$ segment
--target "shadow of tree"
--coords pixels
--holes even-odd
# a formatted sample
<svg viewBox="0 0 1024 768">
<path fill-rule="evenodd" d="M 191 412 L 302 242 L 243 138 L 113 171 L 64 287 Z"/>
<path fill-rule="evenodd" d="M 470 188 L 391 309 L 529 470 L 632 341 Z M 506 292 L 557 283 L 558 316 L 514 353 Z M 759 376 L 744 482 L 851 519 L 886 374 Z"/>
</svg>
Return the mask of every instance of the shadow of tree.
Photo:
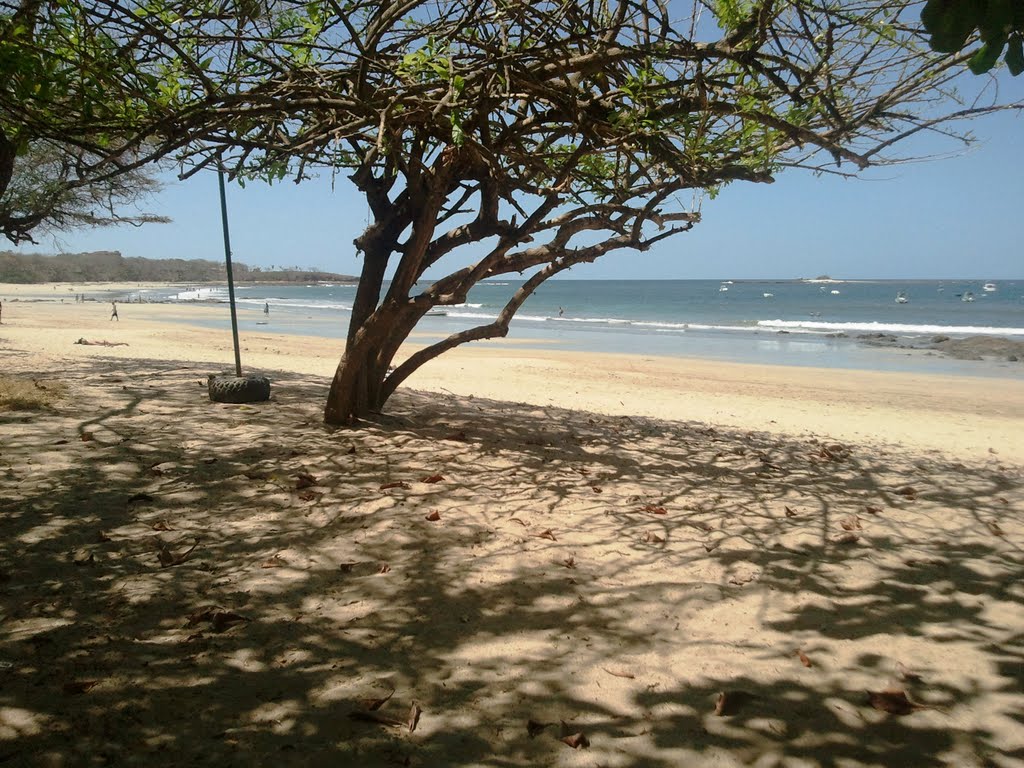
<svg viewBox="0 0 1024 768">
<path fill-rule="evenodd" d="M 933 458 L 708 427 L 402 391 L 387 414 L 358 430 L 328 429 L 319 420 L 326 382 L 278 374 L 272 402 L 248 407 L 208 403 L 204 371 L 190 364 L 97 358 L 66 373 L 70 397 L 55 413 L 0 413 L 0 585 L 4 617 L 0 639 L 0 762 L 31 765 L 216 765 L 1009 766 L 1024 758 L 1021 469 L 992 463 L 968 467 Z M 899 684 L 927 708 L 899 718 L 870 708 L 866 692 L 893 685 L 901 661 L 921 678 Z M 586 733 L 590 749 L 575 751 L 558 740 L 563 731 Z M 732 715 L 715 715 L 715 700 L 723 691 L 742 703 Z M 367 722 L 366 701 L 391 696 L 375 713 L 399 724 Z M 414 732 L 405 726 L 414 703 L 423 710 Z"/>
</svg>

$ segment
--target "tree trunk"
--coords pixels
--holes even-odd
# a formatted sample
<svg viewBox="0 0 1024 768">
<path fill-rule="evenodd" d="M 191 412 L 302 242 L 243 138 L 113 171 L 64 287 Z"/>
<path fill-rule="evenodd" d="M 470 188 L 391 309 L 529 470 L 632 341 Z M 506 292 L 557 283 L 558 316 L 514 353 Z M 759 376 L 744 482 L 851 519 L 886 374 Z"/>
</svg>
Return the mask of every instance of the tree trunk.
<svg viewBox="0 0 1024 768">
<path fill-rule="evenodd" d="M 346 351 L 337 368 L 329 391 L 324 414 L 325 423 L 336 425 L 352 424 L 382 406 L 380 395 L 383 384 L 383 377 L 374 371 L 369 358 L 373 356 L 372 350 L 365 347 L 361 350 L 351 349 Z"/>
<path fill-rule="evenodd" d="M 9 140 L 3 130 L 0 130 L 0 197 L 5 193 L 13 176 L 16 154 L 16 148 L 13 141 Z"/>
<path fill-rule="evenodd" d="M 393 390 L 386 387 L 386 380 L 391 363 L 401 344 L 406 339 L 426 310 L 410 306 L 386 302 L 367 319 L 362 326 L 349 333 L 350 342 L 336 370 L 328 395 L 324 415 L 325 422 L 334 425 L 350 425 L 381 409 Z"/>
</svg>

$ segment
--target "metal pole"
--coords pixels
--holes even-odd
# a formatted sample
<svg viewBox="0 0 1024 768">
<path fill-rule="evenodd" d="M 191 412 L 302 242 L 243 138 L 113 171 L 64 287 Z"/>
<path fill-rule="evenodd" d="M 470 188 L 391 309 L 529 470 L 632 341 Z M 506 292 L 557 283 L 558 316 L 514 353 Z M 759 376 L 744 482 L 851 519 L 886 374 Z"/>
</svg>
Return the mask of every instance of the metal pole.
<svg viewBox="0 0 1024 768">
<path fill-rule="evenodd" d="M 224 175 L 222 170 L 218 170 L 218 175 L 225 255 L 228 281 L 230 312 L 233 338 L 236 373 L 238 377 L 242 376 L 235 297 L 234 288 L 226 199 Z"/>
</svg>

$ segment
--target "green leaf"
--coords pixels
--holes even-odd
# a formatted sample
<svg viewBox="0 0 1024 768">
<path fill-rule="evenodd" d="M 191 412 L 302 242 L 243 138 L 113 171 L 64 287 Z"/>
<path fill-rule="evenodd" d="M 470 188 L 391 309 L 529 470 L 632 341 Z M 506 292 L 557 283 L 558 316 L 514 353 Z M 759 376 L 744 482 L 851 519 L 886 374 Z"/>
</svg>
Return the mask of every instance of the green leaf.
<svg viewBox="0 0 1024 768">
<path fill-rule="evenodd" d="M 974 54 L 968 62 L 969 69 L 975 74 L 982 74 L 991 70 L 998 60 L 1003 48 L 1005 37 L 1004 40 L 987 42 Z"/>
<path fill-rule="evenodd" d="M 1022 42 L 1022 35 L 1018 33 L 1010 37 L 1005 59 L 1008 69 L 1013 76 L 1017 76 L 1024 72 L 1024 42 Z"/>
<path fill-rule="evenodd" d="M 463 146 L 465 140 L 465 136 L 459 117 L 453 113 L 450 117 L 452 141 L 454 145 L 459 147 Z"/>
<path fill-rule="evenodd" d="M 932 35 L 931 46 L 936 52 L 953 53 L 962 49 L 980 21 L 976 8 L 973 3 L 951 0 L 929 0 L 922 12 L 922 21 L 927 29 Z"/>
<path fill-rule="evenodd" d="M 987 42 L 993 42 L 997 40 L 1005 41 L 1012 21 L 1012 5 L 1020 0 L 987 0 L 984 11 L 979 16 L 979 26 L 983 40 Z"/>
<path fill-rule="evenodd" d="M 921 20 L 926 31 L 930 34 L 934 34 L 939 30 L 943 23 L 943 18 L 948 11 L 951 4 L 951 0 L 928 0 L 921 12 Z"/>
</svg>

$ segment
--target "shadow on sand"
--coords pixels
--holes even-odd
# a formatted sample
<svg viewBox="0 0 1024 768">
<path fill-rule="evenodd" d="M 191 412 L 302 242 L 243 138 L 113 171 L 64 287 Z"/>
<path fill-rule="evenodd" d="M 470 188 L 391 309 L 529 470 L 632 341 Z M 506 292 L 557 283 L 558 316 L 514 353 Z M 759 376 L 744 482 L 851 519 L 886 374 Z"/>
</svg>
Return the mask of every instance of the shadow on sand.
<svg viewBox="0 0 1024 768">
<path fill-rule="evenodd" d="M 69 396 L 54 413 L 0 413 L 0 633 L 0 765 L 673 766 L 1011 766 L 1024 759 L 1024 531 L 1020 469 L 992 463 L 974 466 L 761 434 L 401 391 L 381 418 L 357 430 L 329 429 L 319 421 L 326 383 L 277 374 L 272 402 L 253 406 L 214 405 L 205 400 L 205 370 L 186 364 L 96 359 L 68 373 Z M 922 676 L 897 683 L 928 708 L 900 717 L 871 708 L 866 693 L 895 683 L 901 662 Z M 397 721 L 393 726 L 351 717 L 389 695 L 376 714 Z M 590 748 L 573 751 L 559 736 L 584 732 Z M 414 732 L 404 725 L 414 704 L 423 710 Z M 732 714 L 715 715 L 716 699 L 729 695 Z"/>
</svg>

